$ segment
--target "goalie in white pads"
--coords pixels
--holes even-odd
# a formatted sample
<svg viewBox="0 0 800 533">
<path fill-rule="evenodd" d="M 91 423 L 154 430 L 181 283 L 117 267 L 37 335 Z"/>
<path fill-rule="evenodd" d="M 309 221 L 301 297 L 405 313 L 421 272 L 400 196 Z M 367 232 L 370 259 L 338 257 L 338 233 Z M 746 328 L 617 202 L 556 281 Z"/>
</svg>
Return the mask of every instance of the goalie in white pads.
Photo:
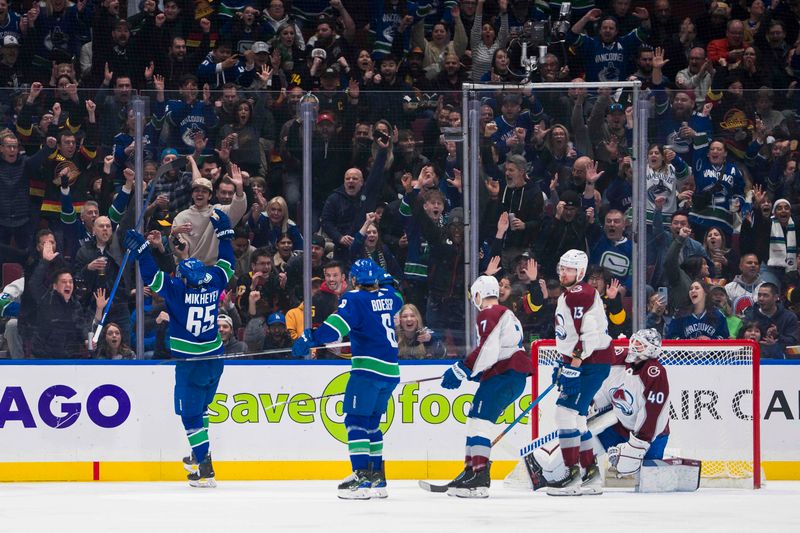
<svg viewBox="0 0 800 533">
<path fill-rule="evenodd" d="M 597 444 L 593 446 L 597 451 L 607 450 L 612 472 L 620 476 L 632 476 L 642 471 L 641 479 L 637 479 L 641 491 L 677 491 L 696 490 L 699 477 L 699 462 L 685 459 L 662 461 L 669 436 L 669 385 L 667 371 L 657 359 L 662 354 L 660 336 L 655 329 L 642 329 L 632 335 L 628 349 L 617 354 L 609 376 L 593 399 L 596 412 L 611 411 L 593 418 L 588 424 L 589 428 L 597 432 Z M 548 483 L 566 475 L 565 468 L 552 446 L 545 445 L 533 452 L 533 457 L 526 457 L 525 462 L 536 490 L 542 485 L 537 476 L 542 475 Z M 643 463 L 654 468 L 642 468 Z"/>
<path fill-rule="evenodd" d="M 496 421 L 503 411 L 523 393 L 527 377 L 532 374 L 532 364 L 523 347 L 523 336 L 521 324 L 512 311 L 498 303 L 499 285 L 495 277 L 483 275 L 473 283 L 470 292 L 472 302 L 479 310 L 476 320 L 478 345 L 463 362 L 459 361 L 446 371 L 442 379 L 442 387 L 456 390 L 464 379 L 480 382 L 468 414 L 465 461 L 464 470 L 448 486 L 448 496 L 487 498 L 490 481 L 490 464 L 489 460 Z"/>
</svg>

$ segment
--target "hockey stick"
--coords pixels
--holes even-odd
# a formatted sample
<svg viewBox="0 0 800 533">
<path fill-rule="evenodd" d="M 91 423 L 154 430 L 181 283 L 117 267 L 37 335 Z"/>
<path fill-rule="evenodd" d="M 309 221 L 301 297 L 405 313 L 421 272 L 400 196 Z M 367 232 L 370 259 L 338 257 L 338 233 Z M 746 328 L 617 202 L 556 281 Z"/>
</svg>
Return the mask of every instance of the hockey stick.
<svg viewBox="0 0 800 533">
<path fill-rule="evenodd" d="M 159 361 L 159 364 L 174 362 L 191 362 L 206 361 L 222 359 L 231 359 L 283 353 L 291 352 L 293 348 L 281 348 L 258 352 L 225 354 L 206 356 L 202 356 L 187 358 L 169 358 Z M 316 347 L 313 349 L 348 347 L 352 344 L 349 342 L 341 342 L 339 343 L 331 343 Z"/>
<path fill-rule="evenodd" d="M 311 398 L 303 398 L 281 402 L 274 404 L 268 408 L 273 409 L 280 406 L 301 402 L 317 400 L 330 398 L 345 395 L 344 391 L 339 393 L 334 393 Z M 424 378 L 397 383 L 400 386 L 414 384 L 441 379 L 442 376 L 434 376 L 432 377 Z"/>
<path fill-rule="evenodd" d="M 178 158 L 159 167 L 155 176 L 150 182 L 149 187 L 150 188 L 145 205 L 138 217 L 133 228 L 139 228 L 147 209 L 145 208 L 150 204 L 155 188 L 155 183 L 167 172 L 185 167 L 186 161 L 186 157 L 178 157 Z M 92 343 L 96 345 L 98 341 L 110 310 L 125 268 L 130 256 L 130 250 L 126 250 L 117 275 L 110 293 L 109 298 L 92 339 Z"/>
<path fill-rule="evenodd" d="M 491 444 L 492 447 L 504 437 L 514 426 L 520 422 L 522 418 L 530 412 L 556 385 L 555 381 L 549 386 L 526 408 L 522 412 L 518 417 L 493 440 Z M 438 493 L 443 493 L 448 491 L 448 485 L 436 485 L 426 481 L 420 480 L 418 483 L 419 487 L 429 492 Z"/>
</svg>

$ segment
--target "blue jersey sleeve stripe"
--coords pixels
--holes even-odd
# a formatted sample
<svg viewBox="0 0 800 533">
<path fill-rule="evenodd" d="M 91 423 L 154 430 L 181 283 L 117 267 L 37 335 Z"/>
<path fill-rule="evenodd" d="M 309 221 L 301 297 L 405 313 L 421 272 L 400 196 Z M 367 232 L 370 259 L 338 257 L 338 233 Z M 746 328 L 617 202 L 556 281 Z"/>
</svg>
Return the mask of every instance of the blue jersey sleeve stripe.
<svg viewBox="0 0 800 533">
<path fill-rule="evenodd" d="M 339 315 L 334 313 L 327 318 L 323 323 L 334 329 L 338 333 L 340 338 L 344 338 L 350 332 L 350 328 L 348 323 Z"/>
</svg>

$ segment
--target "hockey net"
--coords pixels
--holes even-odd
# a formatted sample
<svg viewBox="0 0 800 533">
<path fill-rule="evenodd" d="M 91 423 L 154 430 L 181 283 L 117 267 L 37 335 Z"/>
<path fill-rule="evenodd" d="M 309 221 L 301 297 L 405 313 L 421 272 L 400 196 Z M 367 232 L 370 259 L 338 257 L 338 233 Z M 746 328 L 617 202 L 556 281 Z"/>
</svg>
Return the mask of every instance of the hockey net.
<svg viewBox="0 0 800 533">
<path fill-rule="evenodd" d="M 707 341 L 673 340 L 663 342 L 663 354 L 659 359 L 667 370 L 670 384 L 670 436 L 665 455 L 702 460 L 701 486 L 760 488 L 763 476 L 760 463 L 759 346 L 754 342 L 735 340 Z M 551 367 L 559 362 L 560 358 L 555 348 L 555 341 L 545 340 L 534 344 L 532 351 L 534 367 L 538 369 L 532 392 L 533 399 L 550 384 Z M 550 393 L 534 410 L 531 418 L 533 438 L 548 434 L 555 430 L 553 415 L 557 393 Z M 620 350 L 627 348 L 627 339 L 615 341 L 615 347 Z"/>
</svg>

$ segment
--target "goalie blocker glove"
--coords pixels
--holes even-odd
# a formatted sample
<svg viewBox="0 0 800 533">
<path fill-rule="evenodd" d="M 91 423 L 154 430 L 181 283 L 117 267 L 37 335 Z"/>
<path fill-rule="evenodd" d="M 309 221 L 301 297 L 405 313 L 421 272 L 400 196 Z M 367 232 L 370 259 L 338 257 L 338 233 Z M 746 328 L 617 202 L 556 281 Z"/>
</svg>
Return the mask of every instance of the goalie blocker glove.
<svg viewBox="0 0 800 533">
<path fill-rule="evenodd" d="M 617 447 L 612 447 L 608 449 L 609 461 L 616 469 L 619 475 L 630 475 L 639 471 L 642 465 L 642 462 L 650 446 L 650 443 L 642 440 L 631 434 L 628 442 L 622 444 Z"/>
</svg>

